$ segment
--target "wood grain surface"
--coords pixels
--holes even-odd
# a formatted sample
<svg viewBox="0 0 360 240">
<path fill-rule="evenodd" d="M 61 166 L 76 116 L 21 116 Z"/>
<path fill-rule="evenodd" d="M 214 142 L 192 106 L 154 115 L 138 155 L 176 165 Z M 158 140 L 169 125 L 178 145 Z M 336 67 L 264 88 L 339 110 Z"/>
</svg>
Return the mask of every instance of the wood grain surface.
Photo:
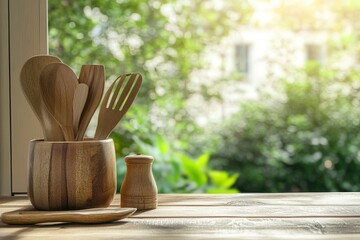
<svg viewBox="0 0 360 240">
<path fill-rule="evenodd" d="M 140 210 L 151 209 L 155 209 L 158 203 L 157 200 L 157 186 L 154 178 L 152 173 L 152 169 L 153 157 L 139 154 L 140 155 L 129 155 L 125 157 L 126 167 L 126 174 L 121 187 L 121 207 L 131 207 L 136 208 Z"/>
<path fill-rule="evenodd" d="M 99 207 L 107 207 L 111 202 L 115 194 L 116 188 L 116 180 L 115 151 L 113 141 L 110 139 L 99 141 L 95 140 L 66 142 L 46 142 L 39 140 L 30 141 L 29 168 L 29 180 L 28 191 L 30 199 L 34 207 L 40 210 L 62 210 L 79 209 Z"/>
<path fill-rule="evenodd" d="M 0 238 L 9 239 L 105 239 L 337 239 L 360 239 L 360 215 L 359 211 L 360 205 L 360 193 L 284 193 L 282 194 L 233 194 L 229 195 L 175 194 L 158 194 L 158 208 L 153 210 L 139 211 L 130 217 L 113 223 L 91 225 L 73 224 L 63 224 L 40 226 L 10 226 L 0 222 Z M 0 198 L 0 213 L 15 210 L 30 204 L 26 197 Z M 110 206 L 119 207 L 120 198 L 118 194 Z"/>
<path fill-rule="evenodd" d="M 88 92 L 89 88 L 88 85 L 84 84 L 85 83 L 80 83 L 76 88 L 74 95 L 73 106 L 73 122 L 74 132 L 75 136 L 77 136 L 80 118 L 87 100 Z"/>
<path fill-rule="evenodd" d="M 87 84 L 89 88 L 87 100 L 84 107 L 80 120 L 79 125 L 79 129 L 76 138 L 78 140 L 82 140 L 86 132 L 88 126 L 101 100 L 103 94 L 105 82 L 105 69 L 103 65 L 83 65 L 80 74 L 79 79 L 79 83 Z"/>
<path fill-rule="evenodd" d="M 20 81 L 22 88 L 23 92 L 39 121 L 42 127 L 45 141 L 46 140 L 52 141 L 56 140 L 60 141 L 64 139 L 62 131 L 59 125 L 51 114 L 47 110 L 44 102 L 41 96 L 40 89 L 40 76 L 41 72 L 46 65 L 53 63 L 61 63 L 60 59 L 54 56 L 46 55 L 39 55 L 32 57 L 26 61 L 21 70 L 20 77 Z"/>
<path fill-rule="evenodd" d="M 105 94 L 100 107 L 97 126 L 94 139 L 106 139 L 122 118 L 126 113 L 134 101 L 140 89 L 142 82 L 142 78 L 141 74 L 137 73 L 128 73 L 122 75 L 117 79 L 113 82 Z"/>
<path fill-rule="evenodd" d="M 3 222 L 12 225 L 38 224 L 41 223 L 62 222 L 85 223 L 103 223 L 110 222 L 124 218 L 129 216 L 133 214 L 136 210 L 136 208 L 95 208 L 79 210 L 57 211 L 39 211 L 32 208 L 28 209 L 19 210 L 3 213 L 1 217 Z"/>
<path fill-rule="evenodd" d="M 74 134 L 73 119 L 73 101 L 76 88 L 78 84 L 78 80 L 77 77 L 70 67 L 65 64 L 61 63 L 50 63 L 43 68 L 40 75 L 40 90 L 42 98 L 47 109 L 53 116 L 60 126 L 63 132 L 66 141 L 73 141 L 75 138 Z"/>
</svg>

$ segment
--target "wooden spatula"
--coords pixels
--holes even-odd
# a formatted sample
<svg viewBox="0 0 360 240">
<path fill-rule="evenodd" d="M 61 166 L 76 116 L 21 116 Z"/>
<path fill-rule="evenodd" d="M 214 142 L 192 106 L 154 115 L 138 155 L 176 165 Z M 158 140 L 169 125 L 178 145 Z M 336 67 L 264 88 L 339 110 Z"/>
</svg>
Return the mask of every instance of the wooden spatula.
<svg viewBox="0 0 360 240">
<path fill-rule="evenodd" d="M 82 113 L 79 124 L 79 129 L 77 133 L 76 140 L 82 140 L 92 117 L 98 106 L 101 100 L 103 94 L 105 78 L 105 71 L 104 66 L 100 65 L 83 65 L 80 74 L 79 79 L 79 83 L 83 83 L 88 84 L 89 88 L 87 100 Z"/>
<path fill-rule="evenodd" d="M 36 115 L 39 120 L 43 130 L 44 139 L 50 141 L 60 141 L 64 139 L 62 131 L 59 125 L 50 113 L 47 111 L 40 93 L 40 86 L 39 79 L 41 71 L 45 66 L 51 63 L 61 62 L 61 60 L 54 56 L 44 55 L 39 55 L 30 58 L 26 61 L 21 70 L 20 76 L 20 80 L 23 91 L 28 101 Z"/>
<path fill-rule="evenodd" d="M 40 90 L 45 105 L 48 110 L 59 124 L 63 132 L 66 141 L 72 141 L 76 138 L 74 136 L 73 119 L 73 101 L 76 88 L 78 84 L 77 78 L 74 72 L 66 65 L 62 63 L 51 63 L 44 67 L 40 75 Z"/>
<path fill-rule="evenodd" d="M 111 132 L 127 111 L 132 104 L 139 90 L 142 83 L 142 76 L 137 73 L 127 73 L 129 74 L 124 74 L 114 81 L 106 93 L 102 102 L 98 118 L 98 123 L 95 135 L 95 139 L 106 139 Z M 126 82 L 125 86 L 123 88 L 124 82 Z"/>
<path fill-rule="evenodd" d="M 102 223 L 115 221 L 124 218 L 131 216 L 136 210 L 136 208 L 94 208 L 92 209 L 77 210 L 61 211 L 40 211 L 32 209 L 33 210 L 20 210 L 9 212 L 4 213 L 1 215 L 1 219 L 4 223 L 9 224 L 34 224 L 52 222 L 63 222 L 86 223 Z"/>
<path fill-rule="evenodd" d="M 73 106 L 73 123 L 75 136 L 77 135 L 80 118 L 81 115 L 87 99 L 88 93 L 88 89 L 89 91 L 88 85 L 84 84 L 85 83 L 80 83 L 76 88 L 74 95 Z"/>
</svg>

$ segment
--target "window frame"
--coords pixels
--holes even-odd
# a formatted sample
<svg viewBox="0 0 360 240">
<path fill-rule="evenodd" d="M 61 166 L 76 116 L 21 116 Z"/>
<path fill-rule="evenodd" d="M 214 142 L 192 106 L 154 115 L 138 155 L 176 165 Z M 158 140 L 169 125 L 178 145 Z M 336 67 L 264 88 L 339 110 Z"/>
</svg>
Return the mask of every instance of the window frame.
<svg viewBox="0 0 360 240">
<path fill-rule="evenodd" d="M 47 31 L 47 0 L 0 0 L 0 50 L 1 54 L 0 63 L 0 117 L 0 195 L 6 196 L 26 193 L 27 187 L 27 166 L 28 144 L 31 139 L 38 138 L 42 136 L 40 125 L 25 98 L 20 85 L 20 71 L 25 61 L 33 55 L 48 54 Z"/>
<path fill-rule="evenodd" d="M 244 75 L 247 76 L 250 74 L 251 68 L 251 63 L 250 59 L 251 55 L 251 44 L 249 43 L 242 42 L 240 43 L 236 43 L 234 47 L 235 49 L 235 70 L 236 72 Z"/>
<path fill-rule="evenodd" d="M 305 43 L 304 47 L 305 49 L 305 61 L 307 62 L 311 61 L 316 62 L 322 64 L 324 60 L 324 46 L 320 43 Z"/>
</svg>

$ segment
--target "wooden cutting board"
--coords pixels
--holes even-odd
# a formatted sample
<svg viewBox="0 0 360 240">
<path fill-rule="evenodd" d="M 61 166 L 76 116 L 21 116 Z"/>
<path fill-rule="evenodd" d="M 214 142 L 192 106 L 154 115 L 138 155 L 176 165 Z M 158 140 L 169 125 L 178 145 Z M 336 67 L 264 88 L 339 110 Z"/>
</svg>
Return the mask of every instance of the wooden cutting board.
<svg viewBox="0 0 360 240">
<path fill-rule="evenodd" d="M 33 209 L 25 209 L 8 212 L 2 214 L 1 219 L 4 223 L 21 225 L 26 224 L 33 224 L 53 222 L 62 222 L 85 223 L 101 223 L 110 222 L 131 216 L 137 209 L 135 208 L 98 208 L 78 210 L 58 211 L 41 211 L 37 210 Z"/>
</svg>

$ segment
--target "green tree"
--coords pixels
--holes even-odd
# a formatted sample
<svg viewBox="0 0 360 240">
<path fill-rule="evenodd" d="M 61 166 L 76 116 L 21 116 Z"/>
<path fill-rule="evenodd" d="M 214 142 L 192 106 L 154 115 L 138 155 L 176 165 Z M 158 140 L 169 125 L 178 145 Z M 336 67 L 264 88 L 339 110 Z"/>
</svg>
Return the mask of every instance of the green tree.
<svg viewBox="0 0 360 240">
<path fill-rule="evenodd" d="M 189 85 L 190 74 L 196 69 L 204 67 L 203 54 L 206 46 L 219 43 L 232 27 L 247 20 L 249 9 L 247 1 L 236 3 L 232 1 L 224 1 L 221 5 L 209 0 L 183 1 L 175 0 L 153 0 L 149 1 L 131 0 L 83 0 L 79 1 L 63 0 L 49 0 L 49 42 L 50 54 L 58 56 L 78 73 L 82 64 L 105 64 L 108 79 L 113 79 L 125 72 L 140 72 L 145 79 L 137 101 L 137 105 L 132 110 L 131 117 L 137 119 L 144 115 L 150 115 L 148 127 L 148 134 L 155 132 L 167 135 L 172 140 L 178 139 L 182 140 L 197 129 L 189 117 L 187 110 L 187 101 L 194 92 Z M 124 129 L 119 129 L 121 136 L 127 133 Z M 125 135 L 123 140 L 129 139 Z"/>
<path fill-rule="evenodd" d="M 170 142 L 174 150 L 182 153 L 183 158 L 190 159 L 186 154 L 192 135 L 200 134 L 201 130 L 189 116 L 187 109 L 188 99 L 194 94 L 207 94 L 203 89 L 200 93 L 191 88 L 190 76 L 193 71 L 205 67 L 204 52 L 207 46 L 219 44 L 222 38 L 234 27 L 247 20 L 250 12 L 250 7 L 247 1 L 236 2 L 231 0 L 219 3 L 209 0 L 184 1 L 180 0 L 152 0 L 148 1 L 134 0 L 49 0 L 49 42 L 50 54 L 58 56 L 79 75 L 81 64 L 103 64 L 106 68 L 107 79 L 112 80 L 124 72 L 140 72 L 143 76 L 144 81 L 135 105 L 131 108 L 122 122 L 112 135 L 114 139 L 118 158 L 141 149 L 140 143 L 148 144 L 159 147 L 153 140 L 154 136 L 162 135 Z M 217 191 L 229 189 L 238 175 L 231 176 L 211 170 L 210 179 L 226 179 L 223 185 L 217 180 L 210 186 Z M 169 167 L 164 163 L 155 162 L 154 169 L 156 175 L 164 173 L 164 167 Z M 119 178 L 123 177 L 124 169 L 122 161 L 118 161 Z M 173 189 L 165 183 L 160 186 L 160 191 L 167 192 Z M 181 159 L 171 165 L 176 170 L 178 164 L 182 165 Z M 180 179 L 193 175 L 179 173 Z M 138 137 L 139 141 L 134 141 L 133 135 Z M 205 186 L 208 181 L 200 182 Z M 196 181 L 190 177 L 189 182 Z"/>
<path fill-rule="evenodd" d="M 241 174 L 236 185 L 239 190 L 247 192 L 310 191 L 359 191 L 360 151 L 359 152 L 360 137 L 358 133 L 360 123 L 358 119 L 360 115 L 359 79 L 360 73 L 356 71 L 341 71 L 323 68 L 311 62 L 305 69 L 298 70 L 293 77 L 282 80 L 278 87 L 278 98 L 270 97 L 263 92 L 258 100 L 244 103 L 239 113 L 233 116 L 218 132 L 218 145 L 214 159 L 220 167 L 230 170 L 238 169 Z"/>
<path fill-rule="evenodd" d="M 309 62 L 305 68 L 299 69 L 285 63 L 279 66 L 287 73 L 281 80 L 274 75 L 269 75 L 268 84 L 264 86 L 275 91 L 276 95 L 260 89 L 258 99 L 240 104 L 238 113 L 236 114 L 213 133 L 216 137 L 214 145 L 213 162 L 220 168 L 241 172 L 236 184 L 240 191 L 276 192 L 281 191 L 359 191 L 359 172 L 360 168 L 359 155 L 359 110 L 359 49 L 360 26 L 357 19 L 360 8 L 360 2 L 356 0 L 336 1 L 277 1 L 273 6 L 272 21 L 266 22 L 266 27 L 275 26 L 295 32 L 324 32 L 328 37 L 326 65 L 321 66 L 314 62 Z M 274 50 L 270 64 L 277 63 L 279 53 L 283 53 L 287 43 L 278 38 L 279 48 Z"/>
</svg>

